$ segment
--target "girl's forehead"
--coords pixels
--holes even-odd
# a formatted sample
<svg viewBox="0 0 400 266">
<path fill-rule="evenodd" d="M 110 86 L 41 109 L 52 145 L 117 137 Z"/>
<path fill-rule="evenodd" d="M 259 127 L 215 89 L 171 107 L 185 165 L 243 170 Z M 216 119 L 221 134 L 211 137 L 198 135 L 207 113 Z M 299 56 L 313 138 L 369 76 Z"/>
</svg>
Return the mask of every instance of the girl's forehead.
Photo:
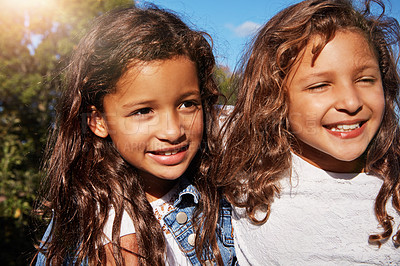
<svg viewBox="0 0 400 266">
<path fill-rule="evenodd" d="M 322 52 L 327 50 L 326 47 L 331 45 L 336 39 L 341 38 L 345 39 L 346 41 L 344 44 L 349 47 L 354 45 L 359 46 L 359 50 L 364 52 L 364 55 L 369 54 L 373 56 L 378 61 L 378 54 L 375 49 L 373 45 L 367 36 L 360 29 L 356 28 L 346 28 L 344 29 L 337 29 L 329 39 L 322 34 L 314 34 L 310 36 L 309 40 L 306 44 L 300 51 L 297 57 L 296 64 L 300 61 L 304 60 L 305 55 L 310 54 L 312 55 L 310 62 L 312 66 L 319 57 Z"/>
<path fill-rule="evenodd" d="M 364 69 L 370 69 L 379 70 L 379 61 L 376 53 L 366 37 L 361 33 L 357 31 L 343 31 L 341 30 L 336 32 L 332 39 L 327 40 L 323 35 L 316 35 L 312 36 L 306 46 L 301 50 L 286 76 L 285 87 L 290 86 L 294 78 L 298 79 L 300 75 L 307 79 L 307 75 L 322 75 L 322 73 L 337 73 L 347 71 L 346 73 L 358 73 Z"/>
<path fill-rule="evenodd" d="M 127 75 L 131 76 L 133 75 L 137 75 L 143 72 L 144 69 L 149 66 L 156 67 L 162 65 L 164 62 L 169 61 L 177 60 L 181 59 L 189 61 L 193 63 L 196 63 L 187 56 L 185 55 L 176 55 L 169 57 L 160 59 L 156 59 L 148 61 L 145 61 L 136 59 L 132 59 L 126 67 L 124 71 L 118 81 L 119 83 Z"/>
<path fill-rule="evenodd" d="M 181 86 L 187 85 L 187 83 L 195 83 L 197 88 L 198 78 L 196 64 L 186 57 L 174 57 L 170 59 L 147 61 L 138 61 L 130 65 L 116 83 L 116 90 L 111 94 L 117 94 L 123 97 L 128 97 L 134 91 L 137 93 L 145 93 L 147 94 L 151 92 L 150 87 L 154 90 L 163 88 L 166 89 L 170 88 L 174 82 Z M 175 73 L 177 71 L 180 73 Z"/>
</svg>

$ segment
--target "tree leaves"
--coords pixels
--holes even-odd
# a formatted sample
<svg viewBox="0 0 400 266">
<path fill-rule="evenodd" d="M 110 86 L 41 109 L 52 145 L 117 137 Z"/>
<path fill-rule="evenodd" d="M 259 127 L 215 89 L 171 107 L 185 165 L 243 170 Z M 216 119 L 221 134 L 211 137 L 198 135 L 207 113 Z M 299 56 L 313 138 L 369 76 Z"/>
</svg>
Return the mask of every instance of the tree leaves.
<svg viewBox="0 0 400 266">
<path fill-rule="evenodd" d="M 71 52 L 93 18 L 110 9 L 122 5 L 133 4 L 133 0 L 62 0 L 22 1 L 0 0 L 0 180 L 0 224 L 12 221 L 14 225 L 2 227 L 0 234 L 5 238 L 3 243 L 12 243 L 7 245 L 25 249 L 33 248 L 32 238 L 23 233 L 29 224 L 32 207 L 42 174 L 40 170 L 48 129 L 54 121 L 54 108 L 60 89 L 63 69 Z M 1 253 L 2 263 L 9 265 L 27 265 L 26 261 L 18 261 L 19 254 L 10 253 L 7 249 L 2 249 Z M 17 230 L 12 233 L 6 230 Z"/>
</svg>

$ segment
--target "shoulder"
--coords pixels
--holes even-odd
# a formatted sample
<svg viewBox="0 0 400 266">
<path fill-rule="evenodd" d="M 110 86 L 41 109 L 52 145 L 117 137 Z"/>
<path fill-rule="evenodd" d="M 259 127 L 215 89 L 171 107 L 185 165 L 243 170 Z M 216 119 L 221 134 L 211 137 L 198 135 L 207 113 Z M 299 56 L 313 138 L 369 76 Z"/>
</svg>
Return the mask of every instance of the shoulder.
<svg viewBox="0 0 400 266">
<path fill-rule="evenodd" d="M 109 212 L 107 221 L 103 229 L 103 233 L 102 242 L 105 245 L 110 242 L 111 242 L 112 236 L 112 231 L 113 225 L 115 218 L 115 212 L 114 208 L 111 208 Z M 128 213 L 124 210 L 123 212 L 120 229 L 120 235 L 121 237 L 129 234 L 133 234 L 136 232 L 135 229 L 134 224 L 131 218 Z"/>
</svg>

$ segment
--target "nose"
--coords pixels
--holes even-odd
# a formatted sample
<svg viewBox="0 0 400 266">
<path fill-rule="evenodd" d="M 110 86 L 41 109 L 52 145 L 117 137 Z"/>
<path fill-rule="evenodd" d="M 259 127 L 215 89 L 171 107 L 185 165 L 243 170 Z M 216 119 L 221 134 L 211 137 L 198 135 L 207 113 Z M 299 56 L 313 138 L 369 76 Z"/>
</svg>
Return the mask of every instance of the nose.
<svg viewBox="0 0 400 266">
<path fill-rule="evenodd" d="M 157 134 L 157 138 L 163 141 L 167 141 L 171 143 L 175 143 L 179 142 L 184 134 L 184 128 L 181 122 L 181 120 L 179 116 L 180 115 L 175 112 L 167 112 L 160 114 L 159 120 L 159 124 Z"/>
<path fill-rule="evenodd" d="M 339 111 L 345 112 L 351 114 L 357 113 L 357 112 L 361 110 L 363 103 L 361 98 L 360 91 L 352 84 L 348 84 L 344 86 L 342 86 L 333 93 L 335 93 L 336 103 L 335 108 Z"/>
</svg>

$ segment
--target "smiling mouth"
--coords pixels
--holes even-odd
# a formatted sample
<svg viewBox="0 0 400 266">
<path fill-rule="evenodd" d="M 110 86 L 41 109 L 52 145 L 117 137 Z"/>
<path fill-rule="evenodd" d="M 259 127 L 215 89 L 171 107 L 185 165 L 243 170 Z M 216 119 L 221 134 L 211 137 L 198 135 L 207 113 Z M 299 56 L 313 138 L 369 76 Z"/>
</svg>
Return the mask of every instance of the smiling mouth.
<svg viewBox="0 0 400 266">
<path fill-rule="evenodd" d="M 362 122 L 360 122 L 352 124 L 343 124 L 329 125 L 325 125 L 323 126 L 329 130 L 336 132 L 349 132 L 356 129 L 360 128 L 366 122 L 364 121 Z"/>
<path fill-rule="evenodd" d="M 155 155 L 169 156 L 174 155 L 180 152 L 185 151 L 188 149 L 189 145 L 185 145 L 187 146 L 184 146 L 180 148 L 176 149 L 172 149 L 163 151 L 155 151 L 149 152 Z"/>
</svg>

